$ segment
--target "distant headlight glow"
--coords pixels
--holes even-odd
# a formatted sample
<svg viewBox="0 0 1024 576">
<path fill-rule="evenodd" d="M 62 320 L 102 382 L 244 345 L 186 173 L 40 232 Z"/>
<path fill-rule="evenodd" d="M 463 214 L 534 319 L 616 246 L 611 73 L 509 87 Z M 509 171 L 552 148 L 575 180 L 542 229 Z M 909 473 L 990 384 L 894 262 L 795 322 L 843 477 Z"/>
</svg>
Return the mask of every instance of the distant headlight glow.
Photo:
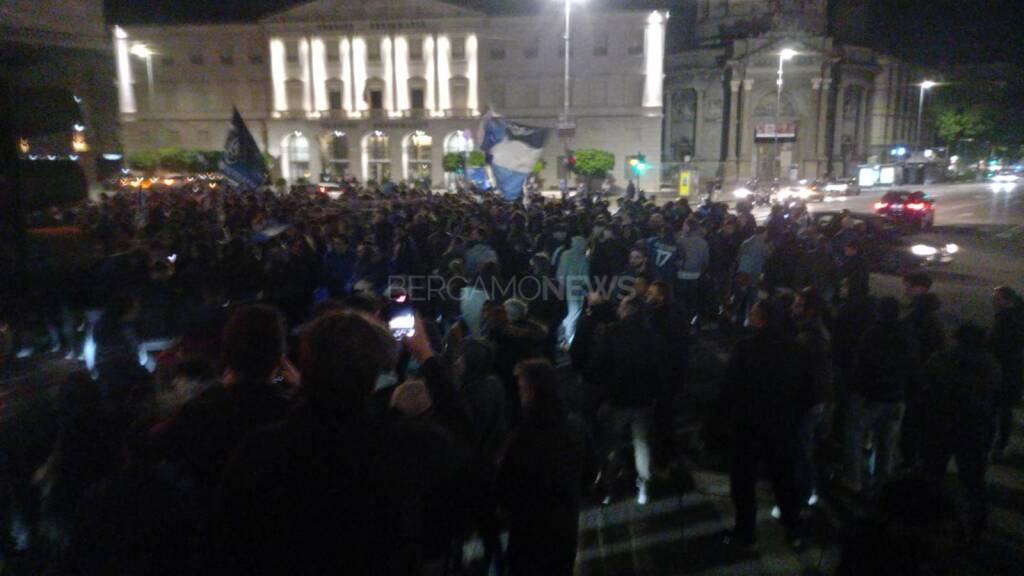
<svg viewBox="0 0 1024 576">
<path fill-rule="evenodd" d="M 934 247 L 921 244 L 911 246 L 911 252 L 915 255 L 923 257 L 929 257 L 934 256 L 939 251 Z"/>
</svg>

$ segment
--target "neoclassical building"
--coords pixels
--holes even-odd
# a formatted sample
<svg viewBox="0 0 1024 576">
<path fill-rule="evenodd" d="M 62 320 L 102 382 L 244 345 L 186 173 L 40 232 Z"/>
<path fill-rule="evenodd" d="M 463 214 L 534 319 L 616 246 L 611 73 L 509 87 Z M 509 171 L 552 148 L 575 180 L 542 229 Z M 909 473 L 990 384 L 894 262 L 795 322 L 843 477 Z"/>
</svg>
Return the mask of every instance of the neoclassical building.
<svg viewBox="0 0 1024 576">
<path fill-rule="evenodd" d="M 858 28 L 866 25 L 861 1 L 830 8 L 828 0 L 696 0 L 687 15 L 692 19 L 693 47 L 666 57 L 664 160 L 696 169 L 703 180 L 719 178 L 727 182 L 752 178 L 793 180 L 856 175 L 858 164 L 890 162 L 893 149 L 912 147 L 915 134 L 920 80 L 925 79 L 924 71 L 846 39 L 857 37 Z M 788 49 L 797 54 L 784 63 L 781 97 L 776 86 L 781 52 Z"/>
<path fill-rule="evenodd" d="M 479 118 L 489 108 L 518 122 L 555 127 L 563 107 L 564 17 L 558 3 L 544 4 L 539 13 L 514 16 L 492 16 L 451 3 L 434 0 L 314 0 L 246 25 L 115 26 L 114 41 L 122 132 L 126 151 L 165 146 L 215 149 L 223 145 L 232 106 L 238 107 L 261 147 L 273 155 L 282 176 L 289 180 L 351 174 L 365 180 L 430 178 L 436 185 L 444 181 L 442 155 L 474 149 Z M 664 39 L 667 11 L 594 9 L 575 12 L 571 20 L 572 115 L 578 128 L 567 140 L 553 135 L 546 148 L 544 177 L 550 186 L 556 184 L 564 150 L 589 147 L 608 148 L 616 157 L 616 176 L 624 181 L 630 157 L 639 153 L 654 161 L 661 155 Z M 642 185 L 657 187 L 658 171 L 652 168 Z"/>
</svg>

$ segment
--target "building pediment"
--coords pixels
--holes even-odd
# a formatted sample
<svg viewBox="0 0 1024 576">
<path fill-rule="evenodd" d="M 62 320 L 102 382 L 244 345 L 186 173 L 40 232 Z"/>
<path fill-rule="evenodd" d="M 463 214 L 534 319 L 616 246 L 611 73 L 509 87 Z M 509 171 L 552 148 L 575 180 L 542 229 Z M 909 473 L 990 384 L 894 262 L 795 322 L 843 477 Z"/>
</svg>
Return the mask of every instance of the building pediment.
<svg viewBox="0 0 1024 576">
<path fill-rule="evenodd" d="M 314 0 L 266 17 L 261 21 L 269 23 L 303 23 L 333 21 L 381 21 L 479 17 L 484 16 L 482 12 L 436 0 Z"/>
</svg>

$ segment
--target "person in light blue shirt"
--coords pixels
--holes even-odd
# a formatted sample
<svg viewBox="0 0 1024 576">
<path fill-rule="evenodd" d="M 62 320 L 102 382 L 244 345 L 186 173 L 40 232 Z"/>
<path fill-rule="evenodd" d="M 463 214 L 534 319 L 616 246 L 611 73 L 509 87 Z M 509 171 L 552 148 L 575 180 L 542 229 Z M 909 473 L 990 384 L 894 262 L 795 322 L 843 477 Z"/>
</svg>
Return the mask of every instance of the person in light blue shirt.
<svg viewBox="0 0 1024 576">
<path fill-rule="evenodd" d="M 556 277 L 564 288 L 568 309 L 568 313 L 562 324 L 565 344 L 570 345 L 575 334 L 576 323 L 582 311 L 583 303 L 587 293 L 587 281 L 589 277 L 589 263 L 587 255 L 587 240 L 581 235 L 576 234 L 571 239 L 570 248 L 561 252 L 556 273 Z"/>
</svg>

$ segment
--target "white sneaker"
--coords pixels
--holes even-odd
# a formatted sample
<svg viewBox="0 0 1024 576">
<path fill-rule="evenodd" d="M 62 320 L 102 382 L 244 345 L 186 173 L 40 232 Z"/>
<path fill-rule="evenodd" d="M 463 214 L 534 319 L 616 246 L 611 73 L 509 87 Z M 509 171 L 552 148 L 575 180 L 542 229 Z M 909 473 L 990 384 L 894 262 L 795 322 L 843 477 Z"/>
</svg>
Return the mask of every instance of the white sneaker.
<svg viewBox="0 0 1024 576">
<path fill-rule="evenodd" d="M 638 489 L 637 498 L 637 503 L 640 505 L 644 505 L 648 502 L 647 485 L 646 481 L 638 481 L 637 485 Z"/>
<path fill-rule="evenodd" d="M 809 506 L 815 506 L 818 502 L 818 496 L 816 492 L 813 492 L 810 496 L 807 502 L 808 507 Z"/>
<path fill-rule="evenodd" d="M 781 518 L 781 510 L 779 506 L 774 506 L 771 512 L 771 515 L 773 519 L 780 520 Z"/>
</svg>

